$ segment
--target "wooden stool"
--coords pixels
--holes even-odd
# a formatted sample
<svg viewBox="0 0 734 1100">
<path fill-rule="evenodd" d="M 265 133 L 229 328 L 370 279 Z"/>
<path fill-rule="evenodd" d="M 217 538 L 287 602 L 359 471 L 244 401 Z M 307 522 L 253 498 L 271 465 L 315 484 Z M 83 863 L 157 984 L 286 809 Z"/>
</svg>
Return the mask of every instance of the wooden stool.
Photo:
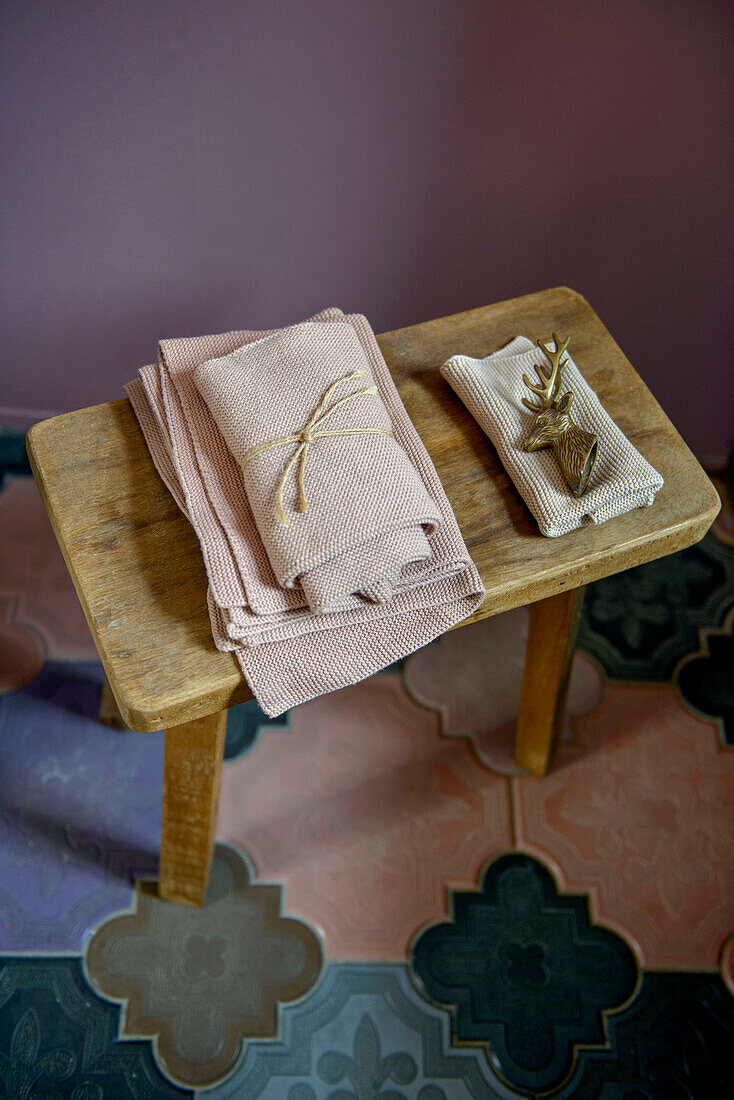
<svg viewBox="0 0 734 1100">
<path fill-rule="evenodd" d="M 584 584 L 687 547 L 702 538 L 720 509 L 716 491 L 663 412 L 584 298 L 567 288 L 557 288 L 381 335 L 378 340 L 404 403 L 433 460 L 487 589 L 486 600 L 468 623 L 529 603 L 530 623 L 516 746 L 517 762 L 539 775 L 545 773 L 563 709 Z M 131 728 L 144 732 L 166 728 L 159 893 L 172 901 L 202 904 L 212 857 L 227 707 L 252 698 L 233 655 L 218 652 L 213 645 L 205 600 L 206 577 L 197 538 L 158 476 L 128 401 L 124 399 L 52 418 L 31 428 L 27 447 L 35 477 L 104 665 L 113 696 L 106 692 L 102 709 L 109 722 L 120 717 Z M 574 359 L 616 423 L 666 480 L 653 505 L 555 539 L 544 538 L 501 465 L 492 445 L 441 377 L 437 369 L 452 353 L 483 356 L 518 334 L 544 339 L 553 331 L 572 336 Z"/>
</svg>

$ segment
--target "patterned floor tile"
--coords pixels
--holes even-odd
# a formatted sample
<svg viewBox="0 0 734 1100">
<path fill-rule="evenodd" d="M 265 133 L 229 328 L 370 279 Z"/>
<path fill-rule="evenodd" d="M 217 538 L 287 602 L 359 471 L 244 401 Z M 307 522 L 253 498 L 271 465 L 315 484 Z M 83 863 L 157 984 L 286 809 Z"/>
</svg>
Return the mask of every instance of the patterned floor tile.
<svg viewBox="0 0 734 1100">
<path fill-rule="evenodd" d="M 267 727 L 284 729 L 289 727 L 288 713 L 275 719 L 269 718 L 262 710 L 254 699 L 230 708 L 227 712 L 227 717 L 224 756 L 226 762 L 242 756 L 249 752 L 259 737 L 261 730 Z"/>
<path fill-rule="evenodd" d="M 18 598 L 0 595 L 0 694 L 19 689 L 27 684 L 37 676 L 41 669 L 45 651 L 44 643 L 34 630 L 18 621 Z"/>
<path fill-rule="evenodd" d="M 31 477 L 32 473 L 25 445 L 25 435 L 21 432 L 6 429 L 0 424 L 0 492 L 4 486 L 6 479 L 10 476 L 22 476 Z"/>
<path fill-rule="evenodd" d="M 124 1037 L 152 1039 L 160 1068 L 179 1085 L 198 1086 L 214 1084 L 230 1074 L 245 1039 L 277 1036 L 280 1006 L 304 996 L 316 982 L 322 966 L 321 946 L 315 934 L 302 922 L 282 916 L 283 894 L 281 886 L 254 884 L 241 854 L 228 846 L 217 845 L 205 906 L 200 909 L 168 903 L 158 898 L 154 884 L 144 884 L 136 890 L 133 910 L 105 921 L 90 940 L 86 955 L 88 979 L 102 996 L 125 1003 L 121 1033 Z"/>
<path fill-rule="evenodd" d="M 284 1011 L 282 1032 L 276 1042 L 251 1042 L 234 1075 L 223 1085 L 205 1094 L 208 1100 L 438 1100 L 497 1100 L 514 1096 L 490 1071 L 483 1051 L 452 1049 L 449 1013 L 427 1003 L 410 984 L 406 966 L 370 964 L 330 964 L 319 986 L 308 998 Z"/>
<path fill-rule="evenodd" d="M 50 659 L 96 659 L 97 652 L 61 553 L 34 481 L 26 477 L 9 477 L 0 495 L 0 595 L 15 602 L 15 623 L 35 633 L 42 641 L 45 655 Z"/>
<path fill-rule="evenodd" d="M 524 665 L 529 615 L 526 608 L 520 608 L 449 633 L 407 660 L 404 675 L 406 687 L 416 701 L 440 711 L 445 735 L 469 738 L 479 758 L 485 765 L 503 774 L 523 774 L 514 761 L 514 747 Z M 601 690 L 601 678 L 595 663 L 585 654 L 577 650 L 572 669 L 563 736 L 570 736 L 572 717 L 597 705 Z"/>
<path fill-rule="evenodd" d="M 78 959 L 40 959 L 0 958 L 0 1094 L 10 1100 L 129 1100 L 174 1100 L 193 1094 L 170 1086 L 158 1073 L 147 1042 L 117 1042 L 119 1009 L 95 996 L 85 982 Z"/>
<path fill-rule="evenodd" d="M 260 877 L 286 882 L 289 910 L 323 930 L 328 956 L 336 960 L 370 959 L 388 961 L 404 959 L 408 943 L 419 926 L 446 914 L 446 882 L 471 885 L 488 857 L 511 846 L 508 782 L 479 765 L 468 744 L 441 738 L 438 715 L 411 701 L 397 675 L 382 675 L 293 709 L 288 730 L 270 729 L 247 757 L 229 764 L 223 773 L 218 832 L 247 850 Z"/>
<path fill-rule="evenodd" d="M 159 843 L 163 745 L 161 735 L 116 732 L 96 722 L 103 675 L 99 662 L 47 664 L 39 676 L 23 690 L 0 697 L 0 951 L 79 951 L 88 933 L 101 917 L 130 903 L 133 874 L 152 875 L 156 870 Z"/>
<path fill-rule="evenodd" d="M 456 1035 L 462 1042 L 485 1043 L 507 1082 L 521 1089 L 546 1090 L 560 1083 L 570 1070 L 575 1046 L 605 1045 L 603 1013 L 629 1000 L 638 981 L 634 956 L 623 940 L 608 930 L 590 924 L 585 896 L 560 896 L 549 872 L 530 857 L 512 854 L 495 861 L 485 873 L 481 891 L 453 893 L 453 922 L 435 925 L 420 936 L 413 949 L 413 969 L 430 997 L 453 1008 Z"/>
<path fill-rule="evenodd" d="M 639 992 L 631 1004 L 607 1018 L 608 1044 L 604 1051 L 580 1051 L 575 1071 L 567 1085 L 553 1100 L 729 1100 L 732 1090 L 731 1054 L 734 1043 L 734 1002 L 716 975 L 667 973 L 643 974 Z"/>
<path fill-rule="evenodd" d="M 542 779 L 513 779 L 517 845 L 558 867 L 564 889 L 591 892 L 593 919 L 618 931 L 635 945 L 641 964 L 647 968 L 715 969 L 721 945 L 734 924 L 734 756 L 719 749 L 714 726 L 687 713 L 670 686 L 609 685 L 600 709 L 576 721 L 577 743 L 559 747 L 552 772 Z"/>
<path fill-rule="evenodd" d="M 734 599 L 734 551 L 709 534 L 702 542 L 681 552 L 606 578 L 588 586 L 579 631 L 579 645 L 598 659 L 610 676 L 619 679 L 662 681 L 670 679 L 677 664 L 686 654 L 698 650 L 698 630 L 720 625 Z"/>
<path fill-rule="evenodd" d="M 697 712 L 716 721 L 720 731 L 721 742 L 724 747 L 734 747 L 734 611 L 732 611 L 721 631 L 708 631 L 703 634 L 701 652 L 685 660 L 677 670 L 676 680 L 684 701 Z"/>
<path fill-rule="evenodd" d="M 103 672 L 29 469 L 22 435 L 0 433 L 0 1096 L 73 1100 L 146 1100 L 195 1094 L 205 1100 L 506 1100 L 539 1092 L 554 1100 L 719 1100 L 725 1095 L 734 1031 L 734 851 L 731 771 L 734 551 L 731 505 L 726 503 L 711 535 L 694 549 L 589 586 L 581 635 L 570 691 L 570 719 L 549 777 L 523 777 L 511 759 L 528 617 L 523 609 L 446 636 L 382 675 L 270 721 L 253 700 L 229 711 L 220 828 L 247 852 L 270 884 L 251 881 L 245 856 L 225 844 L 218 847 L 207 906 L 199 911 L 159 902 L 150 883 L 133 890 L 131 875 L 154 876 L 159 842 L 162 736 L 110 731 L 96 721 Z M 607 684 L 599 663 L 614 677 L 649 681 L 647 686 Z M 648 969 L 637 979 L 630 949 Z M 319 929 L 331 961 L 323 967 Z M 414 942 L 417 975 L 406 962 Z M 520 853 L 513 849 L 512 804 Z M 476 883 L 489 862 L 483 893 Z"/>
</svg>

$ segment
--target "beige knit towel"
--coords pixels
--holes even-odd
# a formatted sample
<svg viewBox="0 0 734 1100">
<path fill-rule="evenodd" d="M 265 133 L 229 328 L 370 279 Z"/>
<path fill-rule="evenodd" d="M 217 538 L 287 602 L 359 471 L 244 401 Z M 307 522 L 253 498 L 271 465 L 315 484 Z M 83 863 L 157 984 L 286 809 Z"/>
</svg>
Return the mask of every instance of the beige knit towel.
<svg viewBox="0 0 734 1100">
<path fill-rule="evenodd" d="M 254 694 L 264 711 L 273 716 L 320 694 L 355 683 L 414 651 L 473 613 L 482 601 L 484 589 L 433 465 L 400 400 L 370 326 L 364 317 L 328 310 L 311 319 L 341 329 L 350 326 L 366 358 L 394 437 L 416 471 L 438 516 L 428 536 L 422 526 L 408 528 L 428 542 L 431 555 L 395 569 L 389 588 L 392 593 L 382 604 L 353 591 L 326 612 L 314 613 L 299 580 L 291 588 L 278 583 L 244 490 L 242 472 L 193 380 L 197 366 L 274 334 L 258 332 L 241 332 L 161 342 L 158 363 L 144 368 L 126 388 L 159 473 L 192 524 L 200 542 L 209 581 L 208 604 L 215 643 L 219 649 L 233 651 Z M 339 564 L 347 569 L 356 561 L 358 576 L 370 555 L 380 563 L 380 535 L 343 552 Z M 305 475 L 310 508 L 315 508 L 321 486 L 310 479 L 317 446 L 332 446 L 336 437 L 314 442 Z M 285 505 L 293 502 L 293 485 L 284 494 Z M 345 403 L 354 413 L 360 398 Z"/>
<path fill-rule="evenodd" d="M 312 321 L 290 327 L 198 366 L 193 378 L 242 472 L 249 505 L 278 584 L 292 589 L 299 580 L 311 610 L 325 611 L 356 591 L 380 602 L 390 599 L 409 565 L 432 557 L 428 537 L 442 525 L 441 513 L 404 449 L 394 437 L 390 418 L 378 391 L 369 362 L 353 326 L 347 322 Z"/>
<path fill-rule="evenodd" d="M 523 373 L 535 378 L 535 364 L 548 365 L 543 352 L 524 336 L 519 336 L 503 348 L 481 359 L 460 355 L 451 356 L 440 371 L 492 441 L 501 460 L 545 536 L 556 537 L 590 523 L 599 524 L 635 508 L 652 504 L 656 493 L 663 484 L 663 478 L 641 455 L 611 419 L 569 355 L 563 371 L 562 388 L 575 394 L 571 411 L 576 424 L 599 437 L 598 457 L 587 488 L 580 498 L 573 497 L 550 448 L 530 453 L 524 451 L 524 442 L 533 427 L 534 415 L 521 402 L 530 393 L 523 381 Z"/>
</svg>

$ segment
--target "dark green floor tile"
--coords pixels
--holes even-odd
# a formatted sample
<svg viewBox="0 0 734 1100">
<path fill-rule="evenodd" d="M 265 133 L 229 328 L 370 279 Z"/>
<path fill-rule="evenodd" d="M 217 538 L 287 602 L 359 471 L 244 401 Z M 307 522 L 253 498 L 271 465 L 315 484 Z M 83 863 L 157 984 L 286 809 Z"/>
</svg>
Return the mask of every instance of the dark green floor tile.
<svg viewBox="0 0 734 1100">
<path fill-rule="evenodd" d="M 149 1042 L 118 1042 L 117 1037 L 120 1008 L 103 1001 L 90 990 L 83 976 L 80 961 L 75 958 L 45 957 L 36 958 L 0 957 L 0 1096 L 15 1100 L 109 1100 L 162 1100 L 193 1096 L 191 1092 L 170 1086 L 156 1069 Z"/>
<path fill-rule="evenodd" d="M 454 922 L 432 926 L 416 941 L 413 957 L 414 971 L 430 998 L 453 1008 L 456 1037 L 463 1042 L 488 1043 L 491 1060 L 507 1082 L 519 1089 L 548 1090 L 562 1081 L 569 1072 L 577 1044 L 605 1045 L 603 1013 L 627 1001 L 638 982 L 635 960 L 627 944 L 614 933 L 590 924 L 586 896 L 560 895 L 546 867 L 526 855 L 509 855 L 496 860 L 486 872 L 481 893 L 453 893 Z"/>
<path fill-rule="evenodd" d="M 669 680 L 682 657 L 699 650 L 699 630 L 721 625 L 728 610 L 734 602 L 734 551 L 709 534 L 702 542 L 681 552 L 598 581 L 588 586 L 579 631 L 579 646 L 597 658 L 611 678 L 647 681 Z"/>
</svg>

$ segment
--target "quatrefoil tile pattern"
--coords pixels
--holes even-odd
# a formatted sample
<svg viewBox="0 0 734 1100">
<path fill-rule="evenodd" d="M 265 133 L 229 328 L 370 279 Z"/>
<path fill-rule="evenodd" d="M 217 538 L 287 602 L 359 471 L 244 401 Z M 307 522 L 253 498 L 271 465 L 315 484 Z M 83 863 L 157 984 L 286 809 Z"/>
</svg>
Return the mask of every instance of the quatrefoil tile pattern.
<svg viewBox="0 0 734 1100">
<path fill-rule="evenodd" d="M 579 632 L 579 645 L 603 664 L 609 676 L 619 679 L 653 681 L 668 681 L 679 661 L 687 654 L 698 649 L 698 631 L 721 623 L 734 602 L 734 556 L 731 549 L 710 533 L 697 545 L 675 554 L 605 578 L 588 587 Z"/>
<path fill-rule="evenodd" d="M 569 1073 L 576 1047 L 604 1046 L 604 1014 L 628 1001 L 637 984 L 637 967 L 631 950 L 618 935 L 590 923 L 586 897 L 560 895 L 548 870 L 528 856 L 507 855 L 487 868 L 480 892 L 454 892 L 452 921 L 435 925 L 419 936 L 413 951 L 413 968 L 429 997 L 452 1008 L 456 1036 L 463 1043 L 487 1044 L 506 1081 L 520 1088 L 542 1091 L 553 1087 Z"/>
<path fill-rule="evenodd" d="M 547 777 L 528 776 L 513 761 L 513 738 L 525 649 L 527 612 L 520 609 L 450 633 L 375 678 L 269 720 L 252 700 L 229 710 L 216 853 L 209 896 L 201 910 L 162 903 L 156 895 L 164 735 L 112 730 L 97 719 L 104 676 L 26 463 L 23 440 L 0 435 L 0 1097 L 37 1100 L 532 1100 L 729 1100 L 734 1044 L 734 756 L 731 752 L 734 562 L 730 504 L 700 546 L 589 587 L 563 730 Z"/>
<path fill-rule="evenodd" d="M 682 662 L 677 671 L 677 684 L 684 701 L 695 711 L 716 721 L 719 727 L 722 747 L 734 748 L 734 608 L 721 629 L 702 632 L 702 644 L 701 651 Z"/>
<path fill-rule="evenodd" d="M 37 958 L 0 956 L 0 1095 L 11 1100 L 52 1100 L 175 1100 L 184 1094 L 159 1073 L 149 1042 L 118 1043 L 120 1009 L 95 995 L 85 980 L 80 958 Z"/>
<path fill-rule="evenodd" d="M 479 760 L 488 768 L 505 775 L 518 775 L 524 772 L 513 760 L 516 718 L 519 709 L 529 618 L 527 608 L 519 608 L 448 634 L 406 660 L 404 678 L 406 688 L 415 700 L 439 712 L 444 736 L 467 738 Z M 598 666 L 587 654 L 577 650 L 572 664 L 564 724 L 560 734 L 560 740 L 571 739 L 575 717 L 594 708 L 598 703 L 602 689 L 602 679 Z"/>
<path fill-rule="evenodd" d="M 200 910 L 162 902 L 151 887 L 143 885 L 136 891 L 133 912 L 108 919 L 93 936 L 86 953 L 87 974 L 99 994 L 125 1005 L 122 1036 L 153 1039 L 157 1059 L 170 1078 L 189 1087 L 224 1077 L 233 1068 L 244 1042 L 252 1038 L 277 1036 L 280 1005 L 301 998 L 317 981 L 322 965 L 322 947 L 310 927 L 284 915 L 282 889 L 276 885 L 254 884 L 241 854 L 221 844 L 216 850 L 205 908 Z"/>
<path fill-rule="evenodd" d="M 564 890 L 590 893 L 594 918 L 625 936 L 644 966 L 659 969 L 715 969 L 722 946 L 734 923 L 734 754 L 721 748 L 716 725 L 688 712 L 670 685 L 624 685 L 609 688 L 597 710 L 577 720 L 575 742 L 559 746 L 553 770 L 539 783 L 522 776 L 513 780 L 516 836 L 519 846 L 561 869 Z"/>
<path fill-rule="evenodd" d="M 583 1051 L 566 1086 L 553 1095 L 553 1100 L 599 1100 L 608 1097 L 623 1100 L 666 1100 L 680 1097 L 692 1100 L 727 1100 L 731 1091 L 731 1052 L 734 1041 L 734 1001 L 717 975 L 661 972 L 643 974 L 637 995 L 631 1003 L 607 1018 L 607 1041 L 603 1049 Z"/>
<path fill-rule="evenodd" d="M 328 957 L 340 960 L 401 960 L 416 928 L 446 912 L 445 877 L 471 885 L 487 857 L 510 844 L 510 812 L 507 781 L 481 766 L 466 741 L 442 739 L 438 715 L 409 698 L 398 675 L 386 674 L 293 709 L 288 728 L 268 728 L 250 753 L 229 763 L 223 774 L 219 828 L 222 835 L 247 851 L 260 877 L 286 882 L 291 911 L 323 930 Z"/>
<path fill-rule="evenodd" d="M 315 992 L 296 1005 L 284 1008 L 282 1034 L 273 1042 L 250 1042 L 234 1074 L 223 1085 L 207 1093 L 207 1100 L 311 1100 L 337 1096 L 343 1100 L 501 1100 L 510 1097 L 481 1052 L 457 1047 L 452 1043 L 449 1013 L 426 1001 L 415 988 L 405 964 L 330 964 Z"/>
<path fill-rule="evenodd" d="M 266 728 L 288 729 L 288 715 L 273 720 L 265 714 L 253 698 L 228 710 L 227 717 L 224 757 L 227 761 L 243 756 L 253 748 L 262 730 Z"/>
</svg>

